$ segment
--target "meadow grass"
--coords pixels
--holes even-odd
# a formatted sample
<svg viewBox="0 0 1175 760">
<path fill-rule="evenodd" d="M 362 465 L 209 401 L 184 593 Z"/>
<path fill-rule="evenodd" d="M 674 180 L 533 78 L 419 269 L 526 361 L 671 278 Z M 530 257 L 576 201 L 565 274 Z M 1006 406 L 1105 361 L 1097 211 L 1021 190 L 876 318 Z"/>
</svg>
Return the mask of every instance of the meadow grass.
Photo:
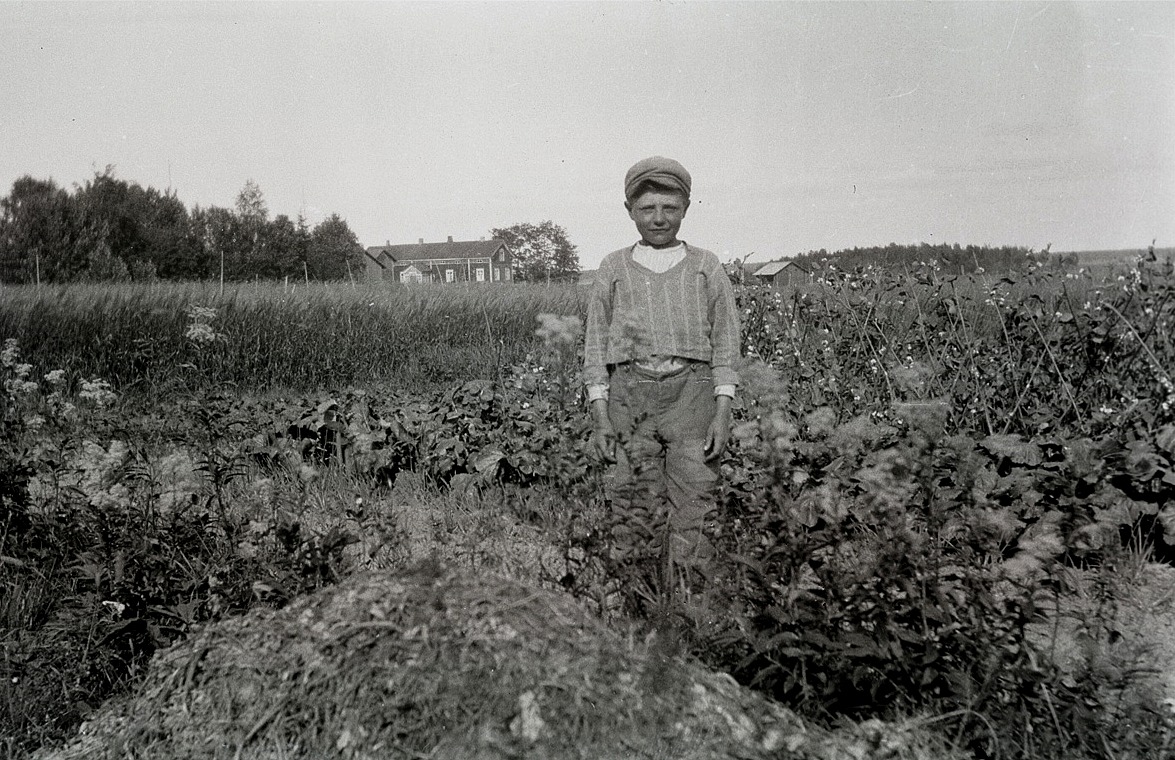
<svg viewBox="0 0 1175 760">
<path fill-rule="evenodd" d="M 474 377 L 495 378 L 537 346 L 534 332 L 538 313 L 581 314 L 582 294 L 575 285 L 411 286 L 376 284 L 317 284 L 285 287 L 279 283 L 237 284 L 221 290 L 215 283 L 124 283 L 41 287 L 5 286 L 0 292 L 0 338 L 16 338 L 27 361 L 39 367 L 62 368 L 75 377 L 103 377 L 121 391 L 157 397 L 216 385 L 248 392 L 277 389 L 304 391 L 378 382 L 418 391 Z M 208 309 L 201 318 L 193 317 L 193 306 Z M 196 321 L 207 329 L 192 333 Z"/>
</svg>

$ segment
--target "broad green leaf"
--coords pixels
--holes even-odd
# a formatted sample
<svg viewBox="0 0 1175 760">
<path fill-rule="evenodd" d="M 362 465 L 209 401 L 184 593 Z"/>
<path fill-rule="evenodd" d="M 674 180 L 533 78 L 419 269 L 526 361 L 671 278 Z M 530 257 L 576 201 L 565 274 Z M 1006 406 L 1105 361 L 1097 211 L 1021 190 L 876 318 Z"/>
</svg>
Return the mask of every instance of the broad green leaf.
<svg viewBox="0 0 1175 760">
<path fill-rule="evenodd" d="M 496 472 L 501 461 L 505 456 L 503 452 L 495 449 L 492 449 L 482 452 L 471 461 L 475 472 L 492 474 Z"/>
<path fill-rule="evenodd" d="M 1159 430 L 1156 439 L 1156 443 L 1160 449 L 1175 458 L 1175 424 L 1168 424 Z"/>
<path fill-rule="evenodd" d="M 1158 519 L 1162 525 L 1165 536 L 1175 536 L 1175 506 L 1168 505 L 1158 512 Z"/>
<path fill-rule="evenodd" d="M 1020 435 L 1006 434 L 1004 435 L 989 435 L 980 442 L 981 446 L 994 455 L 1006 457 L 1014 463 L 1034 466 L 1040 464 L 1042 456 L 1039 446 L 1030 442 L 1025 442 Z"/>
</svg>

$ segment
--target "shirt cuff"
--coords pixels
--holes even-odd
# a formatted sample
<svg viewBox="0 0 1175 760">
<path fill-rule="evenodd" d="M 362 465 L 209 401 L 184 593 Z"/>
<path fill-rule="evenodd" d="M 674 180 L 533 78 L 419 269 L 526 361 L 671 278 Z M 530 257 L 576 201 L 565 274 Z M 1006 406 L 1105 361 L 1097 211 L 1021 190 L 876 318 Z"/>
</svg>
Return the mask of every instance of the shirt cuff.
<svg viewBox="0 0 1175 760">
<path fill-rule="evenodd" d="M 726 396 L 731 398 L 735 397 L 736 385 L 732 384 L 718 384 L 714 386 L 714 396 Z"/>
<path fill-rule="evenodd" d="M 609 387 L 607 384 L 588 384 L 586 387 L 587 394 L 589 402 L 600 400 L 607 400 Z"/>
</svg>

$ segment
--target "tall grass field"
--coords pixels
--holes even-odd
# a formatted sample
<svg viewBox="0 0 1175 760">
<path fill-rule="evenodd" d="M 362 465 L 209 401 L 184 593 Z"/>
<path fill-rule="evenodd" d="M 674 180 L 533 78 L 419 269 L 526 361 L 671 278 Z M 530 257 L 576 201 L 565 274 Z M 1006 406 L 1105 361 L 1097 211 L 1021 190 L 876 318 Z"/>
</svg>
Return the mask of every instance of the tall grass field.
<svg viewBox="0 0 1175 760">
<path fill-rule="evenodd" d="M 76 375 L 103 377 L 121 391 L 160 395 L 212 382 L 250 392 L 276 389 L 308 390 L 380 382 L 408 389 L 431 387 L 474 377 L 495 377 L 534 348 L 537 313 L 581 313 L 581 294 L 575 286 L 501 285 L 490 287 L 315 284 L 287 287 L 273 283 L 228 286 L 222 290 L 212 283 L 150 284 L 122 283 L 57 286 L 0 286 L 0 335 L 18 340 L 26 355 L 39 365 L 60 368 Z"/>
</svg>

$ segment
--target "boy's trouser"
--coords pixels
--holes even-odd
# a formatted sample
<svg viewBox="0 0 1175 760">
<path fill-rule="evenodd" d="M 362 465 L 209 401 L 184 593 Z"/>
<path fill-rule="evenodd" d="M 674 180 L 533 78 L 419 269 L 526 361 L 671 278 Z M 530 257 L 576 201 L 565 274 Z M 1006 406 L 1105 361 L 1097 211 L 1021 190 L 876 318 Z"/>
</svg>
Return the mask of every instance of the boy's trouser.
<svg viewBox="0 0 1175 760">
<path fill-rule="evenodd" d="M 718 473 L 717 464 L 706 463 L 703 449 L 716 409 L 711 369 L 705 362 L 693 362 L 666 376 L 656 375 L 630 363 L 615 366 L 610 376 L 608 409 L 611 422 L 618 437 L 616 460 L 609 477 L 609 496 L 617 504 L 651 498 L 654 510 L 667 499 L 669 528 L 674 538 L 674 560 L 689 562 L 709 559 L 713 549 L 701 532 L 704 516 L 714 508 Z"/>
</svg>

